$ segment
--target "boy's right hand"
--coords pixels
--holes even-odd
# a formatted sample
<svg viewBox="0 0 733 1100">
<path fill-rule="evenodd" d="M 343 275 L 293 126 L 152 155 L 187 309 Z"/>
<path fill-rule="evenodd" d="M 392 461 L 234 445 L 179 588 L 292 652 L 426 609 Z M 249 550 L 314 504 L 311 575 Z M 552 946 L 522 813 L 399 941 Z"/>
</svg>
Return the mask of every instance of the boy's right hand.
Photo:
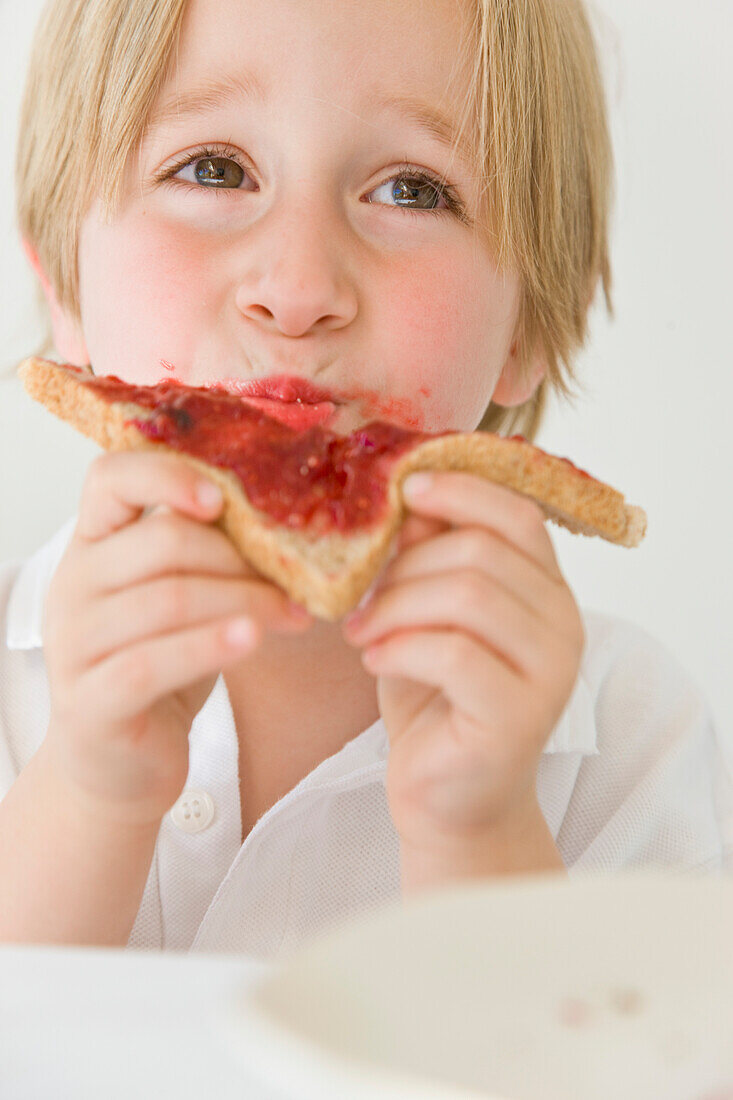
<svg viewBox="0 0 733 1100">
<path fill-rule="evenodd" d="M 222 511 L 222 501 L 207 504 L 196 497 L 200 486 L 216 487 L 176 455 L 142 451 L 106 453 L 93 463 L 85 481 L 76 529 L 51 583 L 46 601 L 43 636 L 51 699 L 50 726 L 41 750 L 66 790 L 108 820 L 131 825 L 148 825 L 159 822 L 181 793 L 188 775 L 188 735 L 193 719 L 213 687 L 219 672 L 257 647 L 265 628 L 291 632 L 303 629 L 311 621 L 307 615 L 296 616 L 285 594 L 247 566 L 223 531 L 211 524 Z M 252 621 L 252 640 L 232 642 L 226 628 L 242 614 Z M 161 506 L 167 509 L 142 516 L 146 509 Z"/>
</svg>

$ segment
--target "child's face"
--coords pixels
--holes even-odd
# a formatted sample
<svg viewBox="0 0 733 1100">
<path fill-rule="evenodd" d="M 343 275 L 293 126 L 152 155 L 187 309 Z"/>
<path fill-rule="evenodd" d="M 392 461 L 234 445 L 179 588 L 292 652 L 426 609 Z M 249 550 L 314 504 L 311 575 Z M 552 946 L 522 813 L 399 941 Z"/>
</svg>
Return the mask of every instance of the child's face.
<svg viewBox="0 0 733 1100">
<path fill-rule="evenodd" d="M 379 106 L 379 99 L 413 97 L 441 110 L 456 123 L 466 79 L 454 70 L 463 7 L 454 0 L 370 0 L 190 0 L 176 70 L 155 106 L 166 116 L 151 127 L 126 173 L 123 204 L 110 224 L 95 205 L 83 224 L 79 254 L 83 342 L 94 371 L 148 384 L 173 377 L 192 386 L 286 374 L 308 379 L 346 400 L 328 426 L 345 432 L 376 416 L 425 430 L 475 428 L 492 397 L 514 404 L 512 342 L 519 301 L 518 279 L 501 273 L 469 222 L 478 209 L 476 181 L 469 160 L 450 160 L 450 149 L 398 107 Z M 470 220 L 463 222 L 431 185 L 414 177 L 416 169 L 449 179 Z M 190 157 L 175 178 L 160 178 Z M 226 80 L 237 85 L 223 96 L 218 86 Z"/>
</svg>

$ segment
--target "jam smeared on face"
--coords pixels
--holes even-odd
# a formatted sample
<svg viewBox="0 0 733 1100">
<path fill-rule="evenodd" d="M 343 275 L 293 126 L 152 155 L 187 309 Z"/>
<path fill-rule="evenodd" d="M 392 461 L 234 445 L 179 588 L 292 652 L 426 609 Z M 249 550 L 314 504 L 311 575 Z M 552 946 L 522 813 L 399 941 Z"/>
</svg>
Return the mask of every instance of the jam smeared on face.
<svg viewBox="0 0 733 1100">
<path fill-rule="evenodd" d="M 135 419 L 130 421 L 145 437 L 232 472 L 238 477 L 251 504 L 280 523 L 294 529 L 307 528 L 318 533 L 365 528 L 377 522 L 387 507 L 386 483 L 390 467 L 399 456 L 425 440 L 445 433 L 420 433 L 375 420 L 344 437 L 317 426 L 299 432 L 271 418 L 239 396 L 220 391 L 184 386 L 169 379 L 152 386 L 134 386 L 112 376 L 92 377 L 83 374 L 81 381 L 107 402 L 132 402 L 155 413 L 149 420 Z"/>
</svg>

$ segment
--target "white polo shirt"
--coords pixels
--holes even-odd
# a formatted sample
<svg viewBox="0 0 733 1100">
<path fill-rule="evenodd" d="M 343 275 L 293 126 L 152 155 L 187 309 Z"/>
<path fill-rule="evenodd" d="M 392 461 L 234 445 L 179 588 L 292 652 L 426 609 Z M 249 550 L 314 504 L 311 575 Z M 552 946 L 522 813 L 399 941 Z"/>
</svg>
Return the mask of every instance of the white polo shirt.
<svg viewBox="0 0 733 1100">
<path fill-rule="evenodd" d="M 129 942 L 131 948 L 243 952 L 260 959 L 272 959 L 316 934 L 399 896 L 399 846 L 384 791 L 389 737 L 380 719 L 323 762 L 260 818 L 242 845 L 237 736 L 225 682 L 222 675 L 190 728 L 190 770 L 183 794 L 162 822 L 143 899 Z M 733 781 L 703 696 L 668 651 L 638 627 L 606 615 L 583 612 L 587 642 L 575 689 L 544 751 L 537 777 L 538 801 L 570 873 L 644 866 L 698 872 L 733 870 Z M 49 694 L 41 637 L 42 611 L 48 585 L 75 527 L 75 517 L 25 563 L 0 565 L 0 799 L 43 741 L 49 718 Z"/>
</svg>

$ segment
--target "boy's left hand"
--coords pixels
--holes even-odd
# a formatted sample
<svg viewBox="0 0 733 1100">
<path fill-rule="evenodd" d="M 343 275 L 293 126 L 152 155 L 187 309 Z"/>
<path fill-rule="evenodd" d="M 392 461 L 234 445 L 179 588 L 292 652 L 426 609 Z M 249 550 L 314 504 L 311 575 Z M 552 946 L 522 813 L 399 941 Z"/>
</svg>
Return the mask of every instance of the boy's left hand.
<svg viewBox="0 0 733 1100">
<path fill-rule="evenodd" d="M 344 621 L 344 635 L 349 642 L 364 648 L 363 665 L 378 677 L 378 702 L 390 739 L 387 787 L 390 811 L 401 841 L 403 860 L 413 858 L 426 866 L 411 878 L 461 877 L 461 863 L 469 875 L 496 870 L 530 870 L 534 864 L 563 866 L 536 802 L 536 772 L 541 753 L 574 688 L 585 641 L 580 611 L 560 571 L 541 509 L 531 500 L 477 476 L 456 472 L 433 472 L 428 491 L 410 497 L 406 481 L 404 492 L 413 515 L 404 520 L 396 555 L 385 570 L 367 606 Z M 442 875 L 440 867 L 457 869 Z"/>
</svg>

